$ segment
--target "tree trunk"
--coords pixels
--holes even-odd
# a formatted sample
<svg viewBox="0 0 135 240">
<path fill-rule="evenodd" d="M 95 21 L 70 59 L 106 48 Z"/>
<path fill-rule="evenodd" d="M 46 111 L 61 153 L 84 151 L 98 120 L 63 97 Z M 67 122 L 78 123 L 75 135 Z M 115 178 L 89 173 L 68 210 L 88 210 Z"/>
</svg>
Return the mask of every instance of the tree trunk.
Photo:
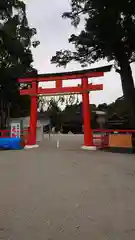
<svg viewBox="0 0 135 240">
<path fill-rule="evenodd" d="M 7 124 L 7 120 L 9 116 L 10 112 L 9 113 L 10 107 L 11 106 L 7 106 L 9 105 L 3 100 L 5 99 L 1 99 L 0 102 L 0 129 L 3 130 L 6 128 Z"/>
<path fill-rule="evenodd" d="M 125 102 L 128 104 L 128 112 L 129 116 L 130 126 L 131 129 L 135 129 L 135 93 L 134 82 L 132 74 L 132 71 L 129 63 L 128 58 L 124 51 L 120 51 L 120 47 L 119 50 L 116 54 L 117 59 L 120 67 L 120 74 L 121 78 L 122 86 L 124 97 Z"/>
<path fill-rule="evenodd" d="M 4 121 L 5 117 L 4 106 L 4 102 L 2 98 L 1 101 L 1 105 L 0 103 L 1 107 L 0 105 L 1 118 L 1 122 L 0 129 L 3 130 L 4 128 Z"/>
<path fill-rule="evenodd" d="M 10 111 L 11 105 L 9 104 L 11 103 L 7 104 L 7 110 L 6 123 L 6 127 L 9 127 L 10 123 Z"/>
</svg>

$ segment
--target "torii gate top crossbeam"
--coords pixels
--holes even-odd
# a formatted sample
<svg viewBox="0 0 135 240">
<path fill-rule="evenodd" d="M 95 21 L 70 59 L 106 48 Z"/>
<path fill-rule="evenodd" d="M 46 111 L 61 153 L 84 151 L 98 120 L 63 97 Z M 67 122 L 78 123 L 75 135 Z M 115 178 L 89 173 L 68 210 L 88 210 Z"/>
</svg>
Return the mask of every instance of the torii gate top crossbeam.
<svg viewBox="0 0 135 240">
<path fill-rule="evenodd" d="M 103 86 L 102 84 L 98 84 L 92 85 L 94 84 L 89 84 L 88 83 L 87 88 L 84 89 L 82 86 L 83 86 L 83 82 L 86 79 L 94 77 L 100 77 L 104 76 L 104 72 L 107 72 L 111 70 L 111 66 L 106 66 L 108 67 L 103 67 L 99 68 L 91 69 L 84 70 L 71 72 L 61 73 L 45 74 L 41 74 L 33 76 L 28 76 L 18 79 L 18 82 L 21 83 L 30 83 L 32 84 L 30 88 L 26 89 L 20 89 L 20 94 L 23 95 L 36 95 L 43 94 L 48 95 L 55 94 L 59 94 L 66 93 L 64 94 L 75 93 L 82 93 L 85 91 L 90 91 L 103 90 Z M 81 85 L 79 85 L 75 87 L 63 87 L 63 80 L 69 80 L 69 79 L 73 80 L 77 79 L 81 79 Z M 49 82 L 50 81 L 55 81 L 55 88 L 42 88 L 38 86 L 38 83 L 41 82 L 45 82 L 45 81 Z"/>
<path fill-rule="evenodd" d="M 37 82 L 51 81 L 68 80 L 77 79 L 81 79 L 85 77 L 89 78 L 105 76 L 104 75 L 105 72 L 109 72 L 111 69 L 112 65 L 110 65 L 108 66 L 97 68 L 84 70 L 69 72 L 60 73 L 38 74 L 36 76 L 36 74 L 29 76 L 28 75 L 18 79 L 19 84 L 20 83 L 24 83 Z"/>
</svg>

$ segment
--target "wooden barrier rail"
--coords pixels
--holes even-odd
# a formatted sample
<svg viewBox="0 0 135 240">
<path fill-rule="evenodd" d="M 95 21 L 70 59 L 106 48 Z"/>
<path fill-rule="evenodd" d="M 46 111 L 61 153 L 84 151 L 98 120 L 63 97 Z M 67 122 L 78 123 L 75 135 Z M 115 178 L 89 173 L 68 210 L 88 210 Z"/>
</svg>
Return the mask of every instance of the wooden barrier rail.
<svg viewBox="0 0 135 240">
<path fill-rule="evenodd" d="M 113 134 L 115 135 L 120 134 L 124 136 L 124 134 L 130 134 L 130 135 L 134 133 L 135 135 L 135 130 L 122 130 L 114 129 L 116 130 L 112 129 L 94 129 L 93 132 L 93 138 L 94 145 L 95 145 L 100 148 L 104 148 L 109 147 L 109 137 L 112 133 L 113 136 Z M 135 137 L 132 137 L 132 142 L 135 141 Z M 100 135 L 101 136 L 97 135 L 99 136 L 94 135 L 95 134 L 96 134 L 99 133 Z M 97 141 L 98 140 L 100 141 Z"/>
<path fill-rule="evenodd" d="M 7 137 L 11 138 L 11 133 L 10 135 L 11 130 L 9 129 L 3 129 L 5 130 L 0 130 L 0 138 L 4 138 Z M 21 136 L 25 136 L 24 135 L 28 134 L 28 129 L 23 129 L 25 130 L 21 130 Z"/>
</svg>

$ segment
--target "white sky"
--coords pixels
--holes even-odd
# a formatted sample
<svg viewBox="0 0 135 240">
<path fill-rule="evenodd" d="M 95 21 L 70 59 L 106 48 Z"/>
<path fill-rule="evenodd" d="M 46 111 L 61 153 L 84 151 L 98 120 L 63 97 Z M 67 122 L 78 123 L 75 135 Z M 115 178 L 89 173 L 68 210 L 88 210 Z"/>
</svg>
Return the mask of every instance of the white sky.
<svg viewBox="0 0 135 240">
<path fill-rule="evenodd" d="M 57 67 L 53 64 L 50 63 L 50 60 L 57 50 L 63 49 L 67 49 L 71 47 L 68 41 L 69 35 L 76 31 L 71 25 L 69 20 L 63 20 L 61 17 L 62 13 L 69 9 L 69 0 L 51 0 L 47 1 L 43 0 L 24 0 L 27 4 L 27 10 L 29 25 L 36 28 L 38 33 L 37 38 L 40 42 L 40 46 L 33 50 L 34 61 L 34 65 L 40 73 L 56 72 L 71 71 L 81 69 L 80 65 L 77 63 L 68 65 L 66 69 Z M 112 72 L 105 74 L 104 78 L 92 79 L 93 83 L 104 83 L 104 91 L 92 92 L 91 95 L 91 103 L 99 104 L 105 102 L 109 103 L 113 101 L 122 95 L 122 92 L 120 78 L 118 74 L 117 75 L 113 69 Z M 107 64 L 103 61 L 90 66 L 88 68 L 101 66 Z M 132 65 L 133 75 L 135 79 L 135 65 Z M 74 85 L 74 82 L 70 81 L 70 85 Z"/>
</svg>

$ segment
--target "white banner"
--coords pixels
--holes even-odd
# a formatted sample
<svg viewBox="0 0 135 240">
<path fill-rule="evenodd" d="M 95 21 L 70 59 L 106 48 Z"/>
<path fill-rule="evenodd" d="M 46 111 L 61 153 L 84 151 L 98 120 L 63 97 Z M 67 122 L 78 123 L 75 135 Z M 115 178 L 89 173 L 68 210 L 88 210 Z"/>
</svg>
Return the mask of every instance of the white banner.
<svg viewBox="0 0 135 240">
<path fill-rule="evenodd" d="M 20 123 L 11 123 L 11 137 L 14 138 L 20 138 L 21 134 L 20 125 Z"/>
</svg>

